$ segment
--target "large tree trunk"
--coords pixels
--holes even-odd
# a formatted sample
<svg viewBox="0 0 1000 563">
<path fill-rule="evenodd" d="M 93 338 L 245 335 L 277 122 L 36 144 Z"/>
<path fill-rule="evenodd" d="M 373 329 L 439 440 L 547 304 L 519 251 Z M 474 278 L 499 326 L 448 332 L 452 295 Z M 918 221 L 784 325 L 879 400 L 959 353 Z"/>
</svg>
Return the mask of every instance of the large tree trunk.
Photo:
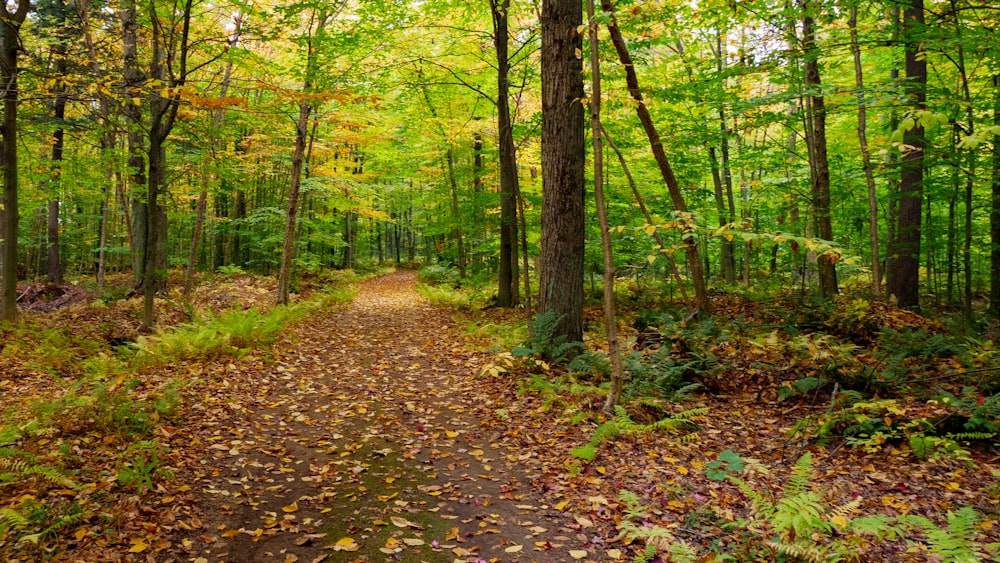
<svg viewBox="0 0 1000 563">
<path fill-rule="evenodd" d="M 510 64 L 508 50 L 509 39 L 508 30 L 508 15 L 510 0 L 491 0 L 491 10 L 493 23 L 495 47 L 497 58 L 497 124 L 498 134 L 501 217 L 500 260 L 497 305 L 501 307 L 511 307 L 515 305 L 518 290 L 517 261 L 517 216 L 516 197 L 519 190 L 515 148 L 509 101 L 509 76 Z"/>
<path fill-rule="evenodd" d="M 625 69 L 628 88 L 635 103 L 636 111 L 647 137 L 662 177 L 667 186 L 675 211 L 683 213 L 687 212 L 687 207 L 680 189 L 679 183 L 666 156 L 661 140 L 644 101 L 633 62 L 614 16 L 614 10 L 611 0 L 602 0 L 602 9 L 612 19 L 608 26 L 618 57 Z M 683 244 L 686 260 L 695 292 L 695 301 L 699 310 L 709 314 L 711 307 L 703 272 L 703 266 L 699 256 L 696 237 L 684 232 Z"/>
<path fill-rule="evenodd" d="M 820 8 L 813 0 L 803 0 L 801 4 L 803 12 L 802 27 L 803 31 L 804 71 L 805 87 L 810 94 L 806 97 L 808 118 L 807 137 L 811 176 L 812 199 L 819 238 L 832 242 L 833 236 L 830 203 L 830 175 L 827 154 L 825 101 L 822 89 L 818 60 L 820 52 L 816 42 L 814 12 Z M 835 264 L 831 253 L 822 253 L 817 258 L 820 292 L 821 297 L 825 300 L 831 300 L 838 292 Z"/>
<path fill-rule="evenodd" d="M 18 99 L 18 52 L 20 48 L 19 32 L 29 9 L 28 0 L 20 0 L 12 12 L 10 3 L 2 6 L 3 19 L 0 23 L 0 77 L 3 83 L 3 105 L 2 140 L 0 164 L 3 168 L 4 193 L 3 198 L 3 245 L 0 268 L 2 279 L 2 300 L 0 304 L 0 320 L 11 321 L 16 320 L 18 235 L 19 212 L 18 201 L 17 113 Z"/>
<path fill-rule="evenodd" d="M 581 342 L 583 334 L 584 221 L 585 217 L 584 203 L 585 129 L 583 104 L 582 60 L 578 55 L 582 50 L 582 37 L 578 31 L 582 23 L 582 3 L 578 0 L 543 0 L 541 17 L 542 31 L 542 153 L 543 193 L 539 304 L 540 314 L 552 314 L 559 320 L 552 337 L 565 337 L 568 342 Z"/>
<path fill-rule="evenodd" d="M 858 134 L 863 170 L 865 175 L 868 192 L 870 240 L 871 258 L 871 291 L 873 299 L 878 299 L 881 294 L 881 271 L 878 230 L 878 205 L 876 188 L 867 136 L 867 105 L 864 86 L 862 64 L 857 29 L 857 6 L 852 6 L 850 10 L 849 26 L 855 73 L 856 95 L 858 103 Z"/>
<path fill-rule="evenodd" d="M 902 156 L 899 190 L 896 236 L 893 248 L 894 253 L 893 274 L 888 281 L 887 291 L 902 308 L 917 308 L 919 304 L 919 286 L 922 207 L 925 135 L 924 128 L 916 119 L 912 126 L 904 132 L 903 142 L 908 148 Z M 926 95 L 927 64 L 922 43 L 924 23 L 924 0 L 911 0 L 903 12 L 903 38 L 905 46 L 906 88 L 913 110 L 925 109 Z"/>
</svg>

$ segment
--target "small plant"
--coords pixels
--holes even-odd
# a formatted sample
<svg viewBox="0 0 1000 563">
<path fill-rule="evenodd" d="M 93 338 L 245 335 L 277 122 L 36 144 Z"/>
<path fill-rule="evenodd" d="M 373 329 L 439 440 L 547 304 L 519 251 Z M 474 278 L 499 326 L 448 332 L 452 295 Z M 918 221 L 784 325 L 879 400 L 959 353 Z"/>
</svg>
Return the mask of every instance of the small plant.
<svg viewBox="0 0 1000 563">
<path fill-rule="evenodd" d="M 954 511 L 950 511 L 946 514 L 947 524 L 944 528 L 940 527 L 926 517 L 918 515 L 908 515 L 900 517 L 900 521 L 909 527 L 921 531 L 927 540 L 927 547 L 930 555 L 943 563 L 971 563 L 984 560 L 979 552 L 980 544 L 975 540 L 976 528 L 980 521 L 980 515 L 971 507 L 964 507 Z"/>
<path fill-rule="evenodd" d="M 697 416 L 702 416 L 708 412 L 708 408 L 700 408 L 690 409 L 667 417 L 651 424 L 638 424 L 632 421 L 624 407 L 616 404 L 615 410 L 616 416 L 598 426 L 587 444 L 577 447 L 571 452 L 574 457 L 587 461 L 592 461 L 596 458 L 597 450 L 604 441 L 618 437 L 618 436 L 657 431 L 672 432 L 682 428 L 697 430 L 698 426 L 690 418 Z M 692 435 L 690 433 L 681 437 L 681 441 L 689 440 Z"/>
<path fill-rule="evenodd" d="M 618 528 L 624 537 L 633 541 L 638 540 L 645 542 L 645 548 L 633 559 L 634 563 L 648 563 L 654 561 L 661 555 L 669 555 L 670 561 L 678 563 L 694 563 L 700 560 L 697 548 L 675 537 L 667 527 L 648 525 L 644 521 L 648 516 L 648 508 L 643 506 L 638 496 L 630 491 L 620 490 L 619 499 L 624 505 L 625 518 L 619 523 Z"/>
<path fill-rule="evenodd" d="M 583 344 L 579 342 L 568 342 L 565 335 L 555 335 L 555 331 L 561 318 L 552 311 L 537 314 L 530 324 L 530 341 L 512 350 L 512 355 L 520 357 L 539 356 L 552 363 L 566 363 L 574 356 L 583 351 Z"/>
<path fill-rule="evenodd" d="M 172 473 L 161 465 L 160 456 L 163 452 L 161 446 L 153 441 L 145 440 L 137 442 L 129 447 L 119 456 L 118 469 L 118 480 L 122 485 L 134 488 L 138 494 L 153 489 L 155 482 L 159 479 L 172 479 Z"/>
</svg>

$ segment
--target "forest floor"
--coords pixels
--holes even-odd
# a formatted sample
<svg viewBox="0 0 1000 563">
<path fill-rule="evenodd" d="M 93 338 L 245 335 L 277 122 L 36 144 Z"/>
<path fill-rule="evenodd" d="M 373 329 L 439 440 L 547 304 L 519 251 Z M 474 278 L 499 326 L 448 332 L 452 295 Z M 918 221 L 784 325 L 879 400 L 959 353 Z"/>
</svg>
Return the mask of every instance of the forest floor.
<svg viewBox="0 0 1000 563">
<path fill-rule="evenodd" d="M 752 513 L 751 501 L 733 482 L 708 478 L 722 452 L 733 451 L 754 470 L 741 473 L 748 485 L 766 497 L 780 496 L 803 453 L 811 452 L 810 478 L 830 508 L 854 501 L 844 514 L 831 510 L 827 520 L 840 526 L 844 517 L 919 514 L 946 528 L 945 514 L 972 505 L 982 517 L 966 535 L 980 547 L 1000 540 L 997 445 L 970 449 L 969 460 L 947 455 L 918 460 L 905 444 L 890 441 L 873 447 L 815 447 L 811 441 L 789 438 L 789 430 L 805 417 L 827 412 L 829 399 L 776 401 L 774 382 L 747 374 L 726 375 L 733 382 L 675 404 L 632 405 L 628 412 L 638 424 L 701 407 L 687 436 L 666 432 L 621 433 L 598 445 L 594 461 L 582 461 L 572 450 L 588 442 L 601 420 L 599 395 L 569 386 L 549 389 L 537 382 L 559 378 L 550 368 L 499 354 L 474 326 L 505 326 L 505 311 L 459 311 L 430 304 L 415 291 L 415 273 L 402 271 L 363 282 L 354 300 L 322 311 L 294 324 L 272 347 L 237 358 L 185 362 L 148 369 L 138 388 L 163 389 L 166 381 L 186 380 L 178 410 L 156 423 L 147 472 L 149 487 L 129 493 L 121 484 L 126 470 L 136 471 L 137 463 L 123 463 L 138 441 L 72 424 L 32 435 L 25 424 L 17 438 L 0 437 L 0 448 L 13 444 L 42 458 L 76 471 L 74 488 L 28 480 L 0 484 L 0 507 L 21 510 L 30 503 L 70 498 L 87 513 L 76 520 L 64 516 L 58 535 L 19 541 L 0 535 L 0 553 L 8 560 L 195 562 L 552 562 L 629 560 L 655 539 L 635 539 L 621 533 L 626 523 L 688 543 L 699 561 L 774 561 L 770 528 Z M 31 420 L 27 400 L 66 393 L 67 384 L 8 361 L 13 353 L 1 358 L 0 392 L 18 399 L 5 405 L 7 420 Z M 941 561 L 927 540 L 906 534 L 851 547 L 863 561 Z M 230 292 L 268 297 L 269 289 L 244 280 L 229 287 Z M 83 312 L 73 314 L 113 337 L 119 328 Z M 933 404 L 900 404 L 898 408 L 932 415 Z M 11 469 L 0 450 L 0 475 Z M 621 490 L 634 493 L 635 502 L 622 501 Z"/>
</svg>

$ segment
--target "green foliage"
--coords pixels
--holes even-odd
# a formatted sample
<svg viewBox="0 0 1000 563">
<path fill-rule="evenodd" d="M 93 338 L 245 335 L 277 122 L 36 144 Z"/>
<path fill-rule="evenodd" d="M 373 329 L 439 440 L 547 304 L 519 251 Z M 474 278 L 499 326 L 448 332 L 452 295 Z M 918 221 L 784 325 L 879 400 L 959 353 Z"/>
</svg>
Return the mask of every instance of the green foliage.
<svg viewBox="0 0 1000 563">
<path fill-rule="evenodd" d="M 648 432 L 673 432 L 686 428 L 693 431 L 699 428 L 691 419 L 697 416 L 702 416 L 708 412 L 708 408 L 696 408 L 683 411 L 649 424 L 638 424 L 633 421 L 624 407 L 620 405 L 615 405 L 615 417 L 606 421 L 598 426 L 587 443 L 572 450 L 571 454 L 575 457 L 589 462 L 596 459 L 597 450 L 604 441 L 613 439 L 621 435 L 627 435 Z M 691 434 L 680 437 L 681 442 L 690 438 Z"/>
<path fill-rule="evenodd" d="M 141 337 L 132 345 L 136 354 L 136 362 L 143 366 L 158 366 L 177 361 L 214 359 L 226 357 L 240 357 L 252 348 L 269 345 L 285 330 L 288 324 L 302 318 L 315 304 L 303 305 L 277 306 L 266 312 L 251 310 L 234 309 L 207 320 L 197 321 L 159 332 L 152 338 Z"/>
<path fill-rule="evenodd" d="M 66 474 L 59 470 L 50 466 L 36 463 L 24 455 L 11 448 L 0 448 L 0 483 L 17 481 L 28 478 L 34 478 L 51 485 L 71 489 L 77 486 Z"/>
<path fill-rule="evenodd" d="M 418 284 L 416 288 L 418 293 L 432 303 L 461 310 L 468 310 L 472 308 L 472 301 L 470 296 L 466 292 L 456 288 L 442 285 L 434 285 Z"/>
<path fill-rule="evenodd" d="M 946 514 L 947 522 L 946 527 L 940 527 L 926 517 L 918 515 L 908 515 L 900 517 L 900 522 L 922 533 L 926 537 L 929 554 L 945 563 L 970 563 L 983 560 L 978 551 L 980 546 L 976 540 L 976 527 L 980 520 L 980 515 L 971 507 L 963 507 L 955 511 L 950 511 Z"/>
<path fill-rule="evenodd" d="M 539 356 L 547 359 L 556 364 L 568 362 L 571 355 L 584 349 L 583 344 L 578 342 L 567 342 L 566 335 L 554 335 L 560 319 L 554 311 L 546 311 L 535 316 L 529 324 L 530 341 L 511 351 L 512 355 L 520 357 Z"/>
<path fill-rule="evenodd" d="M 161 446 L 152 440 L 143 440 L 130 445 L 119 457 L 118 464 L 118 481 L 124 486 L 133 488 L 139 494 L 153 489 L 156 481 L 162 479 L 172 479 L 172 473 L 162 465 L 160 457 L 164 452 Z"/>
<path fill-rule="evenodd" d="M 661 526 L 646 526 L 642 522 L 648 514 L 648 509 L 642 505 L 637 495 L 627 490 L 620 490 L 618 499 L 625 505 L 624 510 L 626 518 L 621 521 L 618 526 L 619 531 L 627 538 L 633 541 L 643 541 L 646 547 L 632 560 L 636 563 L 649 563 L 661 555 L 669 555 L 671 561 L 679 563 L 694 563 L 700 560 L 697 549 L 686 542 L 675 537 L 669 529 Z"/>
<path fill-rule="evenodd" d="M 461 281 L 459 270 L 450 264 L 437 263 L 423 266 L 418 272 L 418 279 L 426 284 L 458 287 Z"/>
</svg>

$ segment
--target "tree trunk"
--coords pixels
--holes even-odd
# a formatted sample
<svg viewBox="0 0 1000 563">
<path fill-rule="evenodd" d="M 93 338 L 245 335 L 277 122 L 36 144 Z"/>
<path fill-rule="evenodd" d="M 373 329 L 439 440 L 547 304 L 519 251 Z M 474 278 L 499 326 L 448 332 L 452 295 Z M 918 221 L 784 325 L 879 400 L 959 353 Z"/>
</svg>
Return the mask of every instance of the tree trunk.
<svg viewBox="0 0 1000 563">
<path fill-rule="evenodd" d="M 899 199 L 895 242 L 893 246 L 894 254 L 893 274 L 888 281 L 887 291 L 901 308 L 919 308 L 919 281 L 924 159 L 925 138 L 923 125 L 916 119 L 904 133 L 903 142 L 908 148 L 902 156 L 899 190 Z M 903 38 L 905 49 L 906 88 L 913 110 L 925 109 L 926 95 L 927 65 L 922 40 L 924 25 L 924 0 L 910 0 L 903 13 Z"/>
<path fill-rule="evenodd" d="M 863 170 L 865 175 L 868 192 L 870 244 L 871 256 L 871 291 L 873 300 L 881 297 L 881 272 L 878 231 L 878 203 L 875 183 L 867 137 L 867 105 L 864 86 L 862 64 L 857 29 L 857 6 L 852 6 L 850 10 L 849 24 L 855 74 L 856 93 L 858 104 L 858 133 Z"/>
<path fill-rule="evenodd" d="M 457 257 L 460 279 L 466 278 L 466 261 L 463 232 L 461 226 L 461 220 L 459 209 L 458 187 L 454 167 L 454 153 L 450 145 L 446 152 L 447 173 L 451 190 L 451 210 L 453 225 L 452 234 L 456 241 L 457 245 Z"/>
<path fill-rule="evenodd" d="M 27 0 L 20 0 L 12 12 L 10 3 L 0 7 L 4 16 L 0 26 L 2 37 L 0 43 L 0 73 L 3 83 L 4 114 L 1 133 L 2 140 L 0 165 L 3 169 L 4 192 L 3 199 L 3 245 L 0 268 L 2 279 L 2 300 L 0 304 L 0 320 L 13 322 L 16 318 L 19 208 L 18 203 L 17 109 L 18 103 L 18 52 L 20 48 L 19 32 L 28 12 L 29 4 Z"/>
<path fill-rule="evenodd" d="M 63 124 L 67 99 L 66 87 L 62 81 L 67 75 L 66 47 L 65 38 L 58 38 L 52 48 L 52 55 L 55 60 L 55 70 L 59 80 L 55 88 L 55 95 L 53 116 L 56 126 L 52 136 L 51 159 L 52 166 L 51 175 L 52 184 L 49 189 L 50 197 L 48 205 L 46 274 L 49 281 L 55 283 L 63 283 L 63 269 L 60 258 L 59 231 L 59 220 L 63 151 L 64 153 L 64 131 Z"/>
<path fill-rule="evenodd" d="M 307 45 L 305 77 L 299 105 L 299 114 L 296 123 L 296 133 L 286 213 L 283 250 L 278 278 L 277 303 L 288 305 L 292 266 L 295 247 L 295 233 L 303 165 L 308 137 L 308 123 L 313 108 L 309 97 L 317 67 L 317 54 L 315 44 L 315 38 L 322 34 L 327 22 L 327 12 L 321 8 L 317 16 L 315 33 L 308 38 Z M 308 33 L 313 34 L 311 21 Z"/>
<path fill-rule="evenodd" d="M 130 216 L 132 231 L 130 240 L 134 282 L 136 287 L 141 287 L 143 283 L 147 210 L 143 195 L 147 181 L 145 173 L 146 162 L 143 156 L 143 121 L 141 104 L 135 103 L 136 97 L 132 96 L 124 100 L 122 112 L 126 120 L 128 157 L 127 161 L 128 177 L 133 197 Z M 138 25 L 136 0 L 124 0 L 121 7 L 123 74 L 123 90 L 130 93 L 140 92 L 145 78 L 139 64 L 137 35 Z"/>
<path fill-rule="evenodd" d="M 806 99 L 806 106 L 809 123 L 807 130 L 807 141 L 810 163 L 813 209 L 816 219 L 819 238 L 826 241 L 833 242 L 833 236 L 830 203 L 830 175 L 827 153 L 825 100 L 823 95 L 818 60 L 820 53 L 817 45 L 814 12 L 820 8 L 813 0 L 802 0 L 803 18 L 802 22 L 804 61 L 803 65 L 805 86 L 809 94 Z M 822 299 L 830 301 L 838 292 L 835 264 L 832 253 L 824 252 L 817 257 L 820 293 Z"/>
<path fill-rule="evenodd" d="M 542 156 L 543 188 L 539 310 L 541 314 L 552 314 L 558 320 L 552 337 L 565 337 L 567 342 L 582 342 L 583 332 L 584 223 L 585 215 L 584 203 L 585 131 L 583 104 L 582 60 L 577 54 L 582 52 L 582 38 L 578 30 L 582 23 L 582 3 L 577 0 L 543 0 L 541 16 L 542 34 Z"/>
<path fill-rule="evenodd" d="M 611 0 L 602 0 L 602 9 L 611 19 L 608 26 L 618 57 L 625 69 L 628 88 L 635 103 L 636 111 L 647 137 L 662 177 L 668 188 L 673 206 L 677 212 L 686 213 L 687 209 L 680 187 L 667 158 L 661 141 L 650 114 L 643 100 L 633 62 L 614 16 L 614 10 Z M 701 312 L 710 313 L 711 307 L 696 240 L 692 233 L 686 232 L 682 234 L 686 260 L 695 291 L 695 302 Z"/>
<path fill-rule="evenodd" d="M 730 224 L 735 218 L 735 208 L 733 199 L 732 180 L 729 159 L 728 128 L 725 107 L 725 103 L 720 103 L 718 109 L 720 138 L 719 142 L 722 159 L 720 163 L 714 146 L 709 147 L 709 154 L 712 165 L 712 173 L 716 204 L 719 214 L 720 227 Z M 736 280 L 735 263 L 735 248 L 732 239 L 724 235 L 721 241 L 720 251 L 721 270 L 726 284 L 735 284 Z M 716 68 L 720 75 L 725 75 L 727 47 L 720 29 L 716 36 Z M 729 207 L 726 206 L 726 198 L 728 194 Z"/>
<path fill-rule="evenodd" d="M 601 102 L 599 45 L 598 40 L 598 24 L 595 18 L 594 0 L 587 0 L 587 10 L 589 23 L 590 55 L 592 83 L 590 110 L 594 163 L 594 187 L 595 203 L 600 224 L 603 252 L 603 309 L 608 350 L 611 367 L 610 387 L 603 409 L 606 416 L 613 417 L 622 392 L 624 378 L 619 338 L 617 328 L 616 308 L 614 286 L 616 272 L 614 263 L 612 243 L 604 194 L 603 151 L 600 116 Z"/>
<path fill-rule="evenodd" d="M 209 184 L 209 177 L 214 178 L 215 174 L 205 170 L 202 175 L 202 187 L 198 198 L 195 223 L 193 231 L 185 277 L 183 295 L 189 295 L 193 285 L 194 272 L 197 262 L 198 251 L 202 236 L 207 208 L 207 199 Z M 212 145 L 206 150 L 204 162 L 206 166 L 210 163 L 210 156 L 214 150 L 218 132 L 222 125 L 225 116 L 223 108 L 218 108 L 213 113 L 213 130 L 209 138 Z M 233 63 L 230 59 L 226 64 L 220 89 L 219 99 L 224 100 L 227 95 L 232 72 Z M 227 52 L 238 43 L 242 29 L 242 17 L 238 16 L 235 23 L 236 27 L 234 32 L 229 35 L 226 48 Z"/>
<path fill-rule="evenodd" d="M 991 192 L 990 225 L 991 251 L 990 256 L 990 299 L 989 310 L 991 317 L 1000 318 L 1000 73 L 993 77 L 994 98 L 993 113 L 993 122 L 998 131 L 993 137 L 992 181 Z"/>
<path fill-rule="evenodd" d="M 517 218 L 516 195 L 519 190 L 516 157 L 509 101 L 509 76 L 510 64 L 508 50 L 509 37 L 508 30 L 508 15 L 510 0 L 491 0 L 491 8 L 497 64 L 497 121 L 498 137 L 501 216 L 500 257 L 497 305 L 501 307 L 513 307 L 516 303 L 518 278 L 517 273 Z"/>
</svg>

